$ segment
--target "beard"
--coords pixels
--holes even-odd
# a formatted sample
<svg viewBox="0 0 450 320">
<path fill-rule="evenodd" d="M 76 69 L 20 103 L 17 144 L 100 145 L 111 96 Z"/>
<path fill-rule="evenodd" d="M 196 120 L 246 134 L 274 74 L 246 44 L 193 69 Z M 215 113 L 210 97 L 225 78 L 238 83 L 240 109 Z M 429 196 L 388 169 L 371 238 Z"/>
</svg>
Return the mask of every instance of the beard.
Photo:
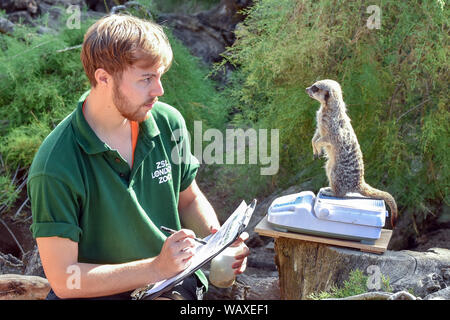
<svg viewBox="0 0 450 320">
<path fill-rule="evenodd" d="M 156 97 L 154 97 L 150 100 L 142 104 L 136 105 L 131 102 L 121 91 L 118 84 L 114 83 L 113 91 L 112 100 L 117 109 L 123 117 L 131 121 L 142 122 L 148 118 L 150 109 L 149 109 L 148 105 L 153 104 L 159 99 Z"/>
</svg>

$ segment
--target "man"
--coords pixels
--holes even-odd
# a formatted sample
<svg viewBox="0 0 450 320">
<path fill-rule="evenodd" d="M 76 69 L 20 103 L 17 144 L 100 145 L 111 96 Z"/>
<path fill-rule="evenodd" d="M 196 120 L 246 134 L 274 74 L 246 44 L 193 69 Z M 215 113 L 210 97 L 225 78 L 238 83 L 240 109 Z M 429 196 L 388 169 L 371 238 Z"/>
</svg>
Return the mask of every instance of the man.
<svg viewBox="0 0 450 320">
<path fill-rule="evenodd" d="M 213 208 L 197 186 L 195 176 L 199 165 L 184 139 L 187 135 L 186 125 L 180 113 L 172 107 L 157 101 L 164 92 L 160 79 L 171 64 L 173 53 L 161 26 L 129 16 L 113 15 L 102 18 L 90 27 L 85 36 L 81 54 L 81 59 L 92 88 L 80 98 L 77 109 L 63 120 L 44 141 L 36 155 L 29 172 L 28 191 L 32 206 L 33 222 L 31 229 L 37 242 L 45 274 L 52 288 L 47 299 L 68 298 L 129 298 L 133 290 L 175 275 L 190 265 L 196 243 L 194 236 L 204 237 L 220 227 Z M 163 296 L 168 299 L 199 299 L 208 283 L 202 271 L 198 271 Z M 233 266 L 236 274 L 244 272 L 249 251 L 246 246 L 244 254 L 237 256 Z M 168 236 L 159 230 L 162 225 L 180 231 Z M 245 234 L 234 245 L 242 244 L 249 235 Z M 178 154 L 184 161 L 172 159 L 173 154 Z M 175 132 L 181 132 L 180 141 L 175 140 Z"/>
</svg>

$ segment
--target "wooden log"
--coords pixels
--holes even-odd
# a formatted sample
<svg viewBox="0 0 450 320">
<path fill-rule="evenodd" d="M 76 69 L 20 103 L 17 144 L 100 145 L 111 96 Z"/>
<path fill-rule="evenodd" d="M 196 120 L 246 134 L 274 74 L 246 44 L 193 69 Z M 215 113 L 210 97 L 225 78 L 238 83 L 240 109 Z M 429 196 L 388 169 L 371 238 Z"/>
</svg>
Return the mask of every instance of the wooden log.
<svg viewBox="0 0 450 320">
<path fill-rule="evenodd" d="M 31 276 L 16 274 L 4 274 L 0 276 L 0 300 L 41 300 L 45 299 L 47 295 L 50 290 L 50 286 L 48 280 L 44 278 L 36 276 Z"/>
<path fill-rule="evenodd" d="M 334 250 L 330 250 L 328 245 L 319 243 L 279 237 L 275 241 L 275 262 L 278 268 L 279 273 L 280 293 L 281 299 L 286 300 L 306 299 L 311 294 L 317 292 L 330 290 L 337 281 L 344 262 L 344 256 L 339 254 Z"/>
</svg>

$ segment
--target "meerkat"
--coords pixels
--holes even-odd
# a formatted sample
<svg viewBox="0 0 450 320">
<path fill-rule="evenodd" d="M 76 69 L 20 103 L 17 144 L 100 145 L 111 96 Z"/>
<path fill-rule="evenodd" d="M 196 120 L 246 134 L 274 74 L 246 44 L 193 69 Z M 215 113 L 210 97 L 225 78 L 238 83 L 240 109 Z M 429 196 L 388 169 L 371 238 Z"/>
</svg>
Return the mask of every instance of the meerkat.
<svg viewBox="0 0 450 320">
<path fill-rule="evenodd" d="M 384 200 L 390 208 L 391 214 L 391 226 L 395 227 L 398 212 L 395 200 L 391 194 L 374 188 L 367 184 L 364 179 L 364 167 L 363 156 L 355 133 L 350 122 L 351 121 L 346 112 L 346 106 L 343 100 L 341 87 L 335 80 L 321 80 L 306 89 L 307 94 L 312 98 L 320 102 L 321 105 L 316 115 L 317 127 L 312 140 L 313 153 L 315 158 L 321 156 L 324 150 L 328 159 L 325 167 L 326 173 L 329 183 L 329 187 L 324 189 L 324 194 L 339 197 L 343 197 L 350 192 L 355 192 L 367 197 Z"/>
</svg>

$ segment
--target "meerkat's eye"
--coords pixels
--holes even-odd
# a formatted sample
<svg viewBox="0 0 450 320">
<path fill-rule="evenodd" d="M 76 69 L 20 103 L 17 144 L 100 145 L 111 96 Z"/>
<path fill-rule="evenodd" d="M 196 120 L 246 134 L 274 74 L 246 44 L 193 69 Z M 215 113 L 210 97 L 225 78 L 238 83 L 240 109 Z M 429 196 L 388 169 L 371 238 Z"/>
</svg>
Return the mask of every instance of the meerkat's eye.
<svg viewBox="0 0 450 320">
<path fill-rule="evenodd" d="M 319 91 L 319 88 L 314 85 L 311 87 L 312 92 L 317 93 L 315 92 Z"/>
</svg>

